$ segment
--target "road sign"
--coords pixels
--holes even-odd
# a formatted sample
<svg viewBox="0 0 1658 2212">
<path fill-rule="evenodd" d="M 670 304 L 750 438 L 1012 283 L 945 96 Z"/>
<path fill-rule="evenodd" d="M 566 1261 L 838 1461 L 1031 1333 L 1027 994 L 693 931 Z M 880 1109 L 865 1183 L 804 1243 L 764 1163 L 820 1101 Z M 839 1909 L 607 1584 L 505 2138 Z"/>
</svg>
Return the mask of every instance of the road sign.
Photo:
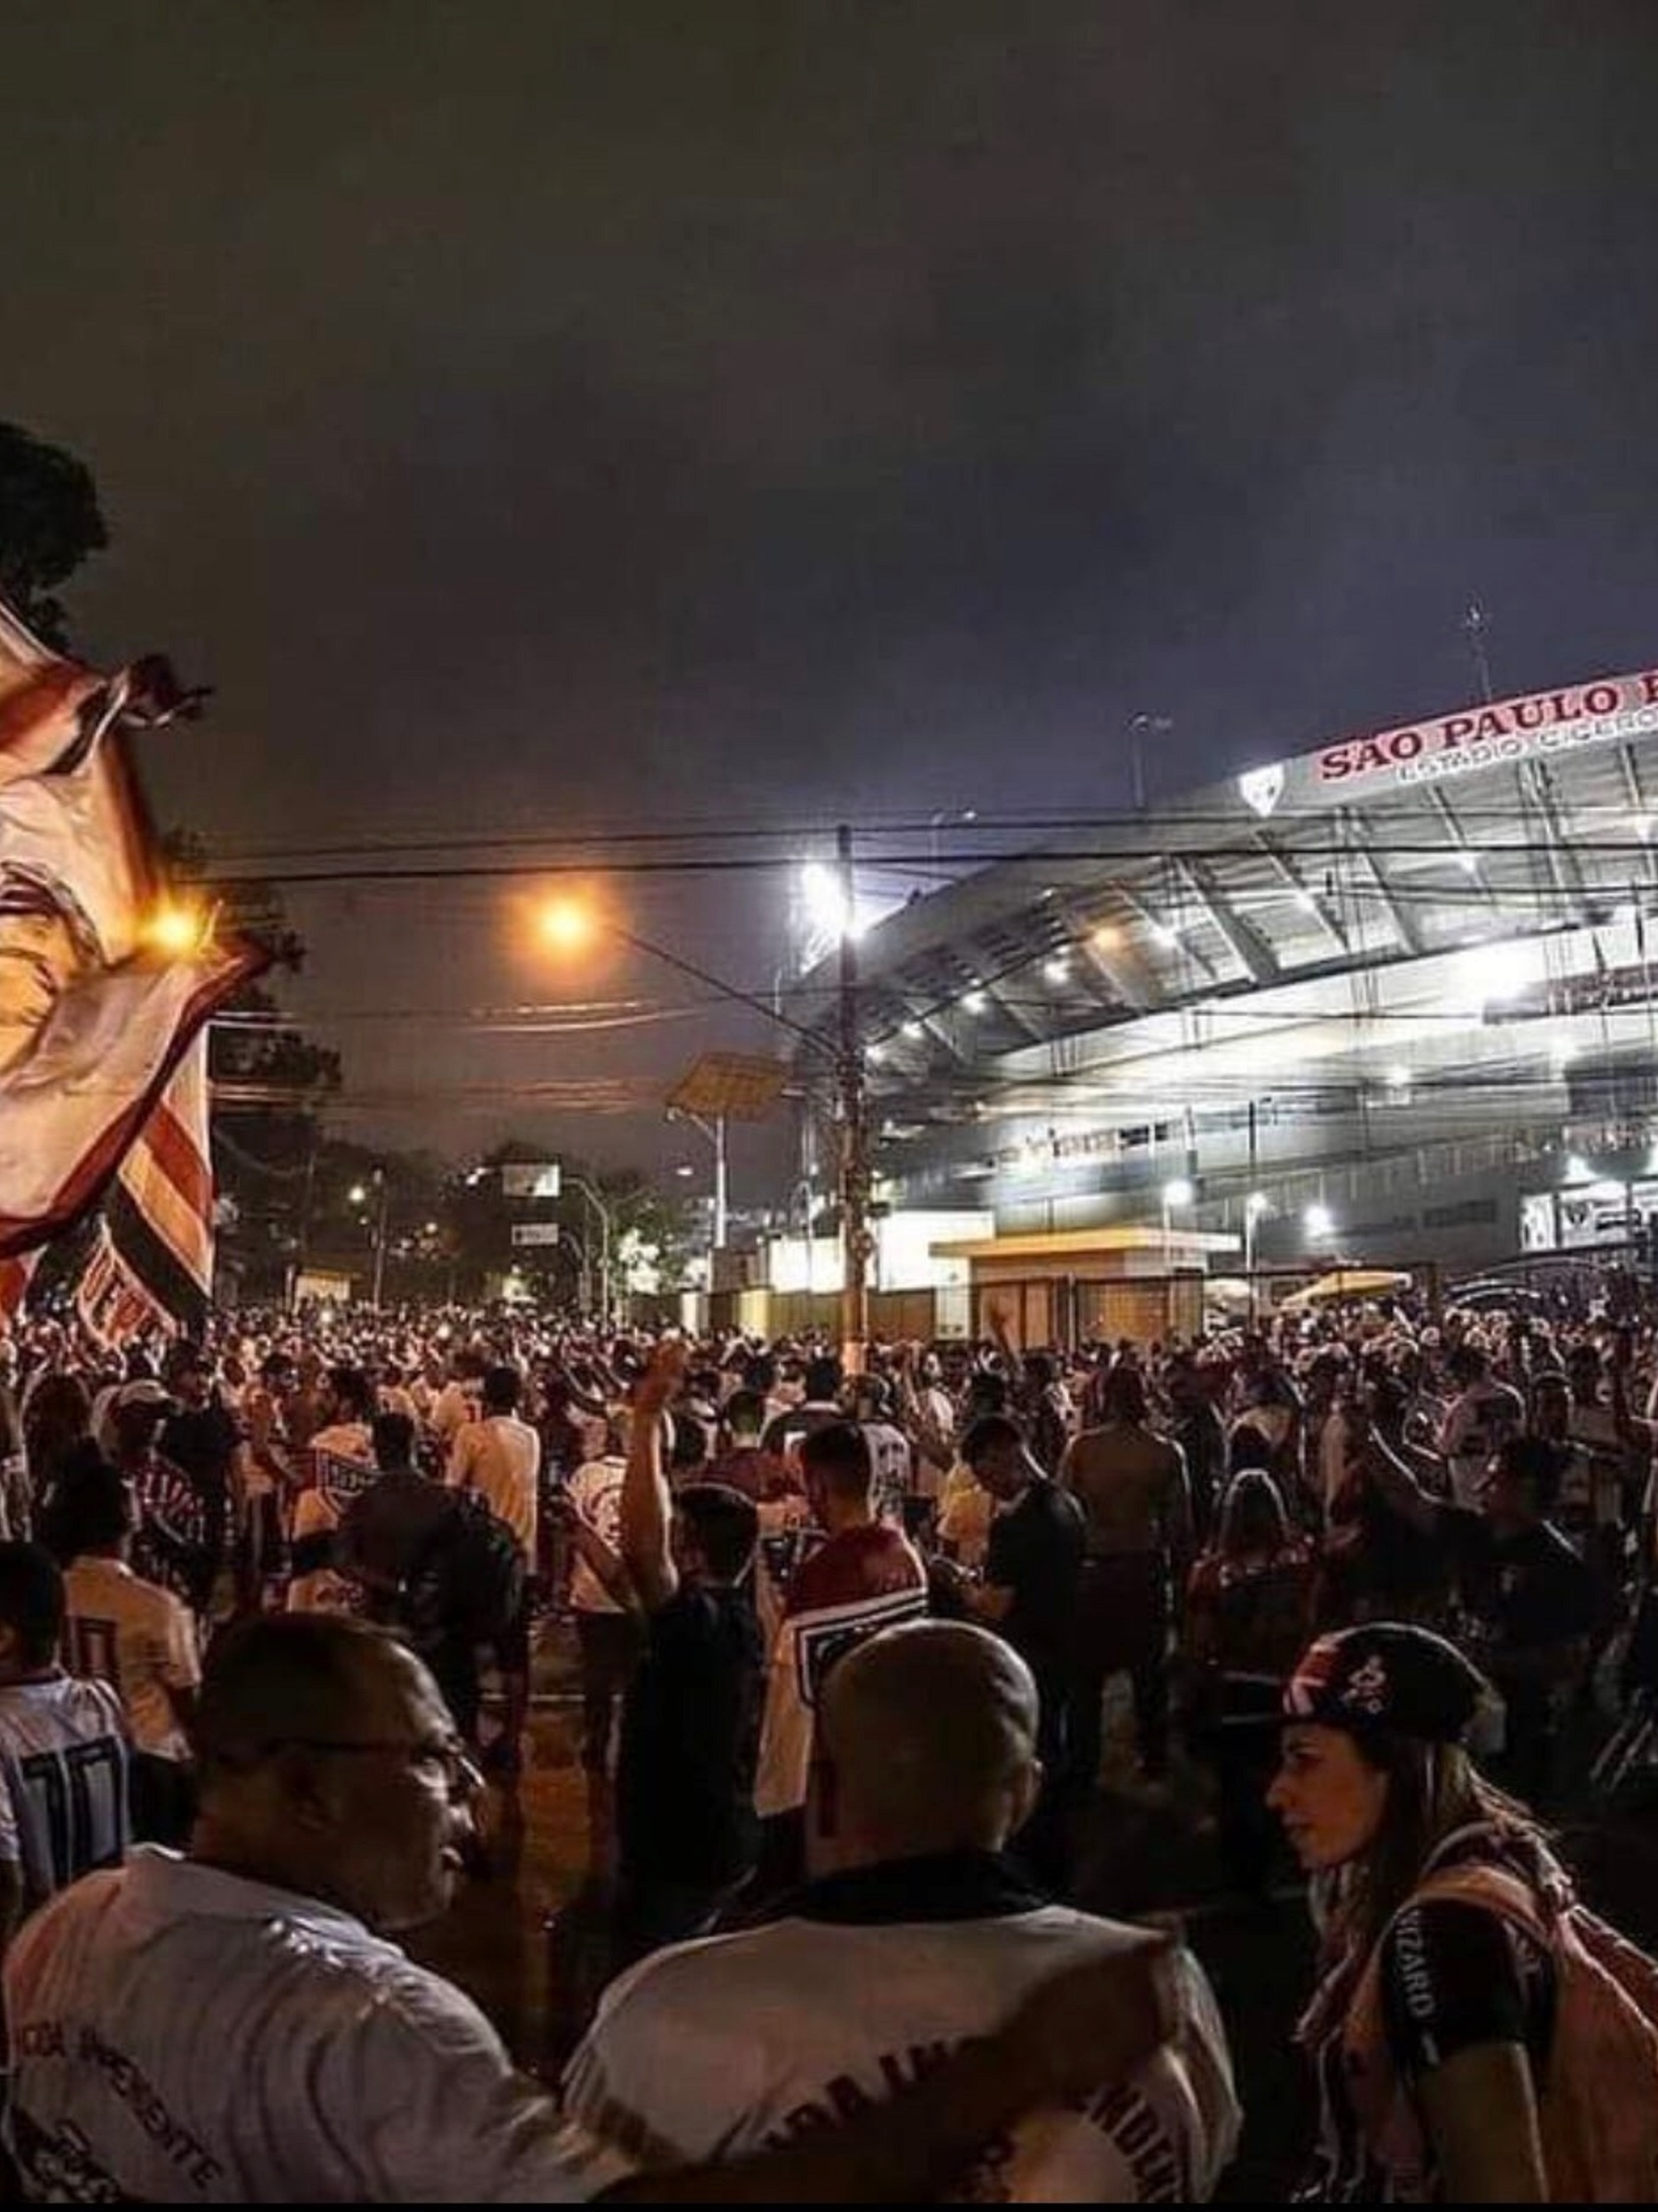
<svg viewBox="0 0 1658 2212">
<path fill-rule="evenodd" d="M 506 1162 L 500 1168 L 503 1197 L 522 1200 L 556 1200 L 561 1196 L 562 1171 L 559 1162 Z"/>
<path fill-rule="evenodd" d="M 511 1241 L 514 1248 L 532 1247 L 556 1247 L 560 1240 L 560 1226 L 556 1222 L 530 1222 L 512 1224 Z"/>
<path fill-rule="evenodd" d="M 788 1070 L 783 1063 L 772 1058 L 713 1051 L 701 1057 L 668 1094 L 668 1104 L 682 1112 L 711 1120 L 722 1117 L 743 1122 L 758 1122 L 768 1116 L 787 1079 Z"/>
</svg>

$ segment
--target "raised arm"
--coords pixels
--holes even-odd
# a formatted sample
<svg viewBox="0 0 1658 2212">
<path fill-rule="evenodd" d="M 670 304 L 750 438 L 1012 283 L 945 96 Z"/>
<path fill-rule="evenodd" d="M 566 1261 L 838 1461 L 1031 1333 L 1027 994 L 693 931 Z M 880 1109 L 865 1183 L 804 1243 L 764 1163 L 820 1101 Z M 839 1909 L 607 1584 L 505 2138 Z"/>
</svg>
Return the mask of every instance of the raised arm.
<svg viewBox="0 0 1658 2212">
<path fill-rule="evenodd" d="M 670 1543 L 672 1503 L 664 1465 L 663 1430 L 669 1405 L 680 1389 L 686 1368 L 687 1349 L 680 1340 L 667 1340 L 658 1346 L 635 1394 L 621 1506 L 621 1560 L 647 1611 L 656 1611 L 674 1596 L 680 1585 Z"/>
</svg>

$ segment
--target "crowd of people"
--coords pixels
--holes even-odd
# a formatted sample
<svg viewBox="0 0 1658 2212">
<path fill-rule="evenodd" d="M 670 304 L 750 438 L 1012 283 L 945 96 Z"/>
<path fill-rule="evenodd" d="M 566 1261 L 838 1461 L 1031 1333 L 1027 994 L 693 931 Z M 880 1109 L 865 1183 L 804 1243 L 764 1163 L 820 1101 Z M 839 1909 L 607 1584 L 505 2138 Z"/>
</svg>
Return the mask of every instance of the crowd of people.
<svg viewBox="0 0 1658 2212">
<path fill-rule="evenodd" d="M 1188 1952 L 1088 1909 L 1082 1846 L 1122 1792 L 1212 1824 L 1224 1882 L 1245 1903 L 1305 1877 L 1323 1960 L 1306 2018 L 1309 2200 L 1513 2200 L 1658 2193 L 1658 1974 L 1579 1904 L 1544 1823 L 1590 1762 L 1630 1802 L 1650 1777 L 1658 1639 L 1647 1619 L 1658 1427 L 1658 1328 L 1626 1285 L 1595 1302 L 1427 1313 L 1402 1300 L 1279 1315 L 1185 1341 L 1021 1349 L 994 1303 L 979 1343 L 874 1345 L 854 1374 L 822 1345 L 596 1329 L 525 1311 L 222 1312 L 202 1342 L 91 1349 L 64 1318 L 22 1319 L 0 1347 L 0 1933 L 10 2055 L 7 2136 L 25 2193 L 40 2200 L 822 2195 L 1189 2201 L 1214 2192 L 1240 2123 L 1226 2019 Z M 392 1940 L 441 1910 L 480 1846 L 472 1814 L 486 1784 L 511 1793 L 534 1755 L 530 1692 L 543 1676 L 576 1687 L 592 1887 L 605 1903 L 605 1989 L 554 2090 L 521 2080 L 477 2010 Z M 1133 1750 L 1112 1736 L 1120 1685 Z"/>
</svg>

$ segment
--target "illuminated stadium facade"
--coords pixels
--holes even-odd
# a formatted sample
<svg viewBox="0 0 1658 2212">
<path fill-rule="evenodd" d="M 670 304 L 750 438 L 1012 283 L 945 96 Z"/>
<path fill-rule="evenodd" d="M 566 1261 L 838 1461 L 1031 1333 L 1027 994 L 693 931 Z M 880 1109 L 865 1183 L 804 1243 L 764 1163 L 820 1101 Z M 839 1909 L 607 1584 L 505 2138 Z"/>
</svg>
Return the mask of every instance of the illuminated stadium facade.
<svg viewBox="0 0 1658 2212">
<path fill-rule="evenodd" d="M 1479 705 L 1269 765 L 1143 816 L 1051 833 L 1046 852 L 993 863 L 893 915 L 861 938 L 860 1008 L 881 1197 L 906 1208 L 988 1208 L 1001 1239 L 1141 1224 L 1236 1236 L 1263 1268 L 1324 1259 L 1474 1270 L 1542 1248 L 1611 1248 L 1658 1215 L 1658 1013 L 1651 990 L 1658 920 L 1658 671 Z M 833 969 L 805 978 L 796 1006 L 832 1043 Z"/>
</svg>

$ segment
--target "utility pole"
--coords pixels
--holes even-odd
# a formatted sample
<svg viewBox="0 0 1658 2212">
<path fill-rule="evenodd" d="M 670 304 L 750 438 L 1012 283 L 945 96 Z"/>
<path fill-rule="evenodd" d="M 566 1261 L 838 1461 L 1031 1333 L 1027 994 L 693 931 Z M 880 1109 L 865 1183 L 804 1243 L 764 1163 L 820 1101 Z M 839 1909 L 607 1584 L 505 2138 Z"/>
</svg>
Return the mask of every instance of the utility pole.
<svg viewBox="0 0 1658 2212">
<path fill-rule="evenodd" d="M 852 828 L 843 824 L 837 832 L 843 909 L 839 956 L 839 1083 L 841 1118 L 841 1193 L 844 1258 L 841 1323 L 842 1357 L 848 1372 L 862 1371 L 868 1333 L 868 1265 L 874 1245 L 868 1223 L 870 1176 L 863 1061 L 859 1032 L 859 964 L 853 925 L 854 886 Z"/>
<path fill-rule="evenodd" d="M 379 1201 L 374 1250 L 372 1303 L 378 1311 L 381 1304 L 388 1229 L 389 1184 L 386 1169 L 381 1166 L 374 1170 L 374 1179 L 378 1185 Z"/>
</svg>

